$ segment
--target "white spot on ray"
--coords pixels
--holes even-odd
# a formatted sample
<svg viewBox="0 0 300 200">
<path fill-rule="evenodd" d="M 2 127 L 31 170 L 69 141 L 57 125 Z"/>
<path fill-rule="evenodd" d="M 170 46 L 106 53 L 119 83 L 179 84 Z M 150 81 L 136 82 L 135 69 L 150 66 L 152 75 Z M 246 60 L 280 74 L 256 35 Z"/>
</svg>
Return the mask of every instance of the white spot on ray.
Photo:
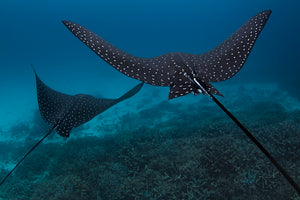
<svg viewBox="0 0 300 200">
<path fill-rule="evenodd" d="M 64 137 L 68 137 L 72 128 L 82 125 L 113 105 L 115 100 L 105 99 L 98 99 L 88 95 L 81 94 L 72 96 L 58 92 L 50 88 L 43 83 L 36 74 L 36 79 L 38 102 L 40 111 L 43 118 L 46 122 L 53 125 L 60 122 L 57 127 L 57 131 L 60 135 Z M 134 95 L 137 91 L 134 90 Z"/>
<path fill-rule="evenodd" d="M 194 55 L 183 53 L 170 53 L 160 56 L 152 58 L 141 58 L 133 56 L 117 48 L 90 31 L 79 25 L 74 23 L 65 22 L 65 24 L 77 37 L 94 51 L 108 63 L 121 72 L 129 76 L 151 84 L 165 86 L 170 86 L 174 83 L 182 82 L 187 78 L 182 75 L 187 72 L 190 76 L 195 76 L 202 77 L 205 81 L 215 82 L 225 80 L 235 75 L 241 68 L 245 62 L 258 36 L 265 24 L 271 12 L 269 11 L 265 11 L 254 16 L 250 19 L 239 29 L 231 36 L 217 47 L 209 52 L 199 55 Z M 181 86 L 175 88 L 188 88 L 187 90 L 192 91 L 191 87 L 184 87 L 186 84 L 177 84 Z M 178 90 L 179 96 L 186 94 L 185 91 Z"/>
</svg>

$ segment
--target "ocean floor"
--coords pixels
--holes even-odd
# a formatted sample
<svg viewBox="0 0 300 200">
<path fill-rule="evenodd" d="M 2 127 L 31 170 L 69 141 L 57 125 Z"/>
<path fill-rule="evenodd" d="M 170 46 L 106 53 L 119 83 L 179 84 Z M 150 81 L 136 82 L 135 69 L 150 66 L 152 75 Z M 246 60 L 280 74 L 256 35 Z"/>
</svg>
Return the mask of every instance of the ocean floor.
<svg viewBox="0 0 300 200">
<path fill-rule="evenodd" d="M 180 199 L 215 200 L 232 199 L 294 200 L 299 198 L 294 190 L 271 163 L 217 105 L 206 96 L 189 95 L 168 101 L 168 88 L 162 88 L 146 85 L 137 95 L 113 107 L 86 124 L 72 130 L 70 138 L 66 139 L 54 133 L 24 161 L 0 188 L 0 199 L 30 199 L 34 200 L 47 199 L 55 200 L 70 199 L 74 200 L 139 199 Z M 269 151 L 294 179 L 300 185 L 300 102 L 273 84 L 241 84 L 237 86 L 214 84 L 225 97 L 217 97 L 250 131 Z M 49 129 L 49 125 L 44 123 L 36 109 L 29 120 L 8 125 L 4 129 L 0 128 L 0 177 L 4 177 L 14 165 Z"/>
</svg>

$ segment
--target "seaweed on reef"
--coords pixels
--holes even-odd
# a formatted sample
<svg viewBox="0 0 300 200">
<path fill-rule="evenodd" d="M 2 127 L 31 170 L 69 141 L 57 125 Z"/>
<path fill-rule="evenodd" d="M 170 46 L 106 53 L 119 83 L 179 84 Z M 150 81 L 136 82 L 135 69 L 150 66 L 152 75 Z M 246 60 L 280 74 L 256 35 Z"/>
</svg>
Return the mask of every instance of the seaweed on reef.
<svg viewBox="0 0 300 200">
<path fill-rule="evenodd" d="M 13 176 L 5 187 L 3 193 L 10 199 L 51 199 L 55 200 L 68 199 L 80 200 L 99 199 L 185 199 L 191 200 L 228 199 L 239 200 L 237 199 L 292 200 L 298 199 L 294 191 L 262 154 L 243 135 L 239 134 L 239 129 L 227 119 L 222 120 L 222 113 L 211 113 L 203 117 L 183 109 L 183 114 L 175 115 L 166 120 L 151 124 L 133 128 L 124 126 L 116 126 L 116 134 L 106 135 L 102 137 L 85 137 L 71 139 L 62 144 L 48 143 L 40 146 L 40 151 L 32 154 L 30 161 L 24 162 L 23 167 L 17 170 L 18 176 Z M 266 146 L 296 180 L 300 181 L 299 158 L 298 148 L 300 143 L 299 132 L 298 113 L 284 110 L 279 112 L 275 111 L 282 109 L 273 108 L 272 115 L 287 114 L 281 121 L 269 122 L 259 120 L 263 117 L 261 113 L 249 111 L 248 106 L 240 110 L 246 115 L 253 114 L 252 118 L 246 120 L 246 124 Z M 140 113 L 131 113 L 131 118 L 124 117 L 124 121 L 133 119 L 138 125 Z M 266 108 L 263 116 L 270 116 L 269 108 Z M 18 147 L 16 151 L 23 151 L 23 147 Z M 159 107 L 154 107 L 152 112 L 156 112 Z M 178 118 L 182 118 L 178 123 L 174 123 Z"/>
<path fill-rule="evenodd" d="M 9 160 L 9 155 L 8 156 L 7 152 L 11 152 L 10 154 L 12 154 L 15 150 L 15 148 L 13 144 L 11 143 L 4 142 L 0 141 L 0 158 L 2 161 L 5 160 Z"/>
<path fill-rule="evenodd" d="M 161 102 L 150 108 L 141 110 L 138 115 L 141 119 L 145 119 L 149 118 L 153 120 L 160 121 L 160 118 L 166 114 L 170 114 L 169 115 L 180 113 L 182 105 L 179 103 L 174 104 L 167 101 L 161 101 Z"/>
<path fill-rule="evenodd" d="M 245 105 L 243 109 L 237 112 L 237 116 L 242 119 L 246 127 L 258 129 L 262 127 L 263 127 L 274 124 L 275 125 L 282 122 L 283 121 L 287 120 L 289 118 L 289 114 L 284 108 L 281 104 L 270 101 L 266 101 L 264 102 L 257 102 L 253 103 L 249 106 Z"/>
<path fill-rule="evenodd" d="M 296 124 L 300 125 L 300 110 L 299 109 L 297 110 L 291 111 L 291 113 L 289 113 L 289 116 L 292 121 L 293 119 L 293 122 L 298 123 Z"/>
<path fill-rule="evenodd" d="M 167 101 L 161 101 L 154 106 L 150 108 L 146 108 L 141 110 L 137 113 L 131 112 L 126 114 L 119 119 L 118 128 L 120 129 L 135 130 L 144 126 L 149 127 L 155 126 L 157 124 L 163 121 L 169 121 L 169 122 L 174 124 L 173 122 L 177 119 L 179 114 L 182 113 L 182 105 L 179 103 L 171 103 Z M 169 126 L 164 126 L 164 124 L 162 124 L 161 128 L 166 128 Z"/>
<path fill-rule="evenodd" d="M 43 185 L 42 189 L 38 184 L 36 190 L 42 190 L 39 192 L 35 192 L 31 198 L 32 200 L 47 199 L 66 200 L 64 199 L 81 200 L 86 200 L 93 199 L 90 194 L 89 191 L 89 186 L 84 179 L 76 175 L 73 175 L 69 174 L 71 175 L 53 177 L 55 178 L 49 180 L 43 181 Z M 53 184 L 54 181 L 57 184 Z"/>
</svg>

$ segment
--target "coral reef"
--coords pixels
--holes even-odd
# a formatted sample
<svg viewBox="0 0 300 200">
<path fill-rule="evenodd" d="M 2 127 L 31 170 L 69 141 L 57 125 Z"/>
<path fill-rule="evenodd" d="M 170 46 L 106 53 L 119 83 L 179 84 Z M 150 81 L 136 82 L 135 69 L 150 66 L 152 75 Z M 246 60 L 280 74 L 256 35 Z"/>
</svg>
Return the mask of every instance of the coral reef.
<svg viewBox="0 0 300 200">
<path fill-rule="evenodd" d="M 150 108 L 125 114 L 116 121 L 114 128 L 115 134 L 107 135 L 100 137 L 95 136 L 72 138 L 64 142 L 49 142 L 41 145 L 16 171 L 1 188 L 0 196 L 4 199 L 25 199 L 38 200 L 43 199 L 62 200 L 66 199 L 79 200 L 96 200 L 143 199 L 151 200 L 162 199 L 207 200 L 212 199 L 216 200 L 231 199 L 295 200 L 299 198 L 293 189 L 277 170 L 269 161 L 249 140 L 219 109 L 211 105 L 172 103 L 163 101 Z M 236 108 L 235 113 L 242 122 L 264 145 L 297 182 L 300 183 L 300 163 L 299 156 L 300 136 L 300 110 L 288 111 L 278 103 L 263 101 L 258 101 Z M 35 140 L 26 140 L 24 144 L 14 148 L 7 144 L 1 147 L 1 157 L 6 160 L 17 160 Z M 10 156 L 5 157 L 3 152 L 5 148 L 9 148 L 11 152 Z M 2 178 L 7 173 L 7 169 L 1 169 L 0 174 Z M 85 131 L 89 126 L 84 126 L 76 131 Z M 36 126 L 32 126 L 31 131 L 38 132 Z M 11 131 L 21 132 L 17 126 Z M 99 126 L 99 132 L 104 129 Z"/>
</svg>

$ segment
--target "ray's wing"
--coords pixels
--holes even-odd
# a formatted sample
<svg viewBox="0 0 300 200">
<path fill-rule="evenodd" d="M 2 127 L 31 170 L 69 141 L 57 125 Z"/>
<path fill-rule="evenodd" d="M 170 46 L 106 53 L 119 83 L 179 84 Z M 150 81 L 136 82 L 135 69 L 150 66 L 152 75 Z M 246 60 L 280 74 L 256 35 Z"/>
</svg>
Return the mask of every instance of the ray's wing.
<svg viewBox="0 0 300 200">
<path fill-rule="evenodd" d="M 74 99 L 71 107 L 63 114 L 63 118 L 61 122 L 57 128 L 57 133 L 64 137 L 69 137 L 71 129 L 79 126 L 89 121 L 112 106 L 136 94 L 142 87 L 143 83 L 140 83 L 121 97 L 117 99 L 110 99 L 96 98 L 90 95 L 80 94 L 74 96 Z"/>
<path fill-rule="evenodd" d="M 111 99 L 100 100 L 90 95 L 80 94 L 76 95 L 75 94 L 72 104 L 68 110 L 67 109 L 65 113 L 63 113 L 62 121 L 56 129 L 58 134 L 64 137 L 69 137 L 72 128 L 77 127 L 89 121 L 102 112 L 107 109 L 113 104 L 115 100 Z"/>
<path fill-rule="evenodd" d="M 116 99 L 115 103 L 118 103 L 127 99 L 133 96 L 138 93 L 141 89 L 143 87 L 144 83 L 143 82 L 137 85 L 133 88 L 117 99 Z"/>
<path fill-rule="evenodd" d="M 194 62 L 196 67 L 196 71 L 200 79 L 209 81 L 210 82 L 216 82 L 223 81 L 232 77 L 241 69 L 249 55 L 252 49 L 255 42 L 266 23 L 271 13 L 271 10 L 266 10 L 256 15 L 251 18 L 245 23 L 234 33 L 231 36 L 218 46 L 212 50 L 206 53 L 188 58 L 190 61 Z"/>
<path fill-rule="evenodd" d="M 122 73 L 128 76 L 149 84 L 161 86 L 170 86 L 170 73 L 174 71 L 174 67 L 173 65 L 174 59 L 172 53 L 165 54 L 161 56 L 150 58 L 143 58 L 134 56 L 114 46 L 103 39 L 94 33 L 82 26 L 78 24 L 71 22 L 67 21 L 63 21 L 63 24 L 79 39 L 99 56 L 106 62 Z"/>
<path fill-rule="evenodd" d="M 249 20 L 239 29 L 225 41 L 209 52 L 199 55 L 195 55 L 177 52 L 173 53 L 168 53 L 157 57 L 149 58 L 144 58 L 136 57 L 125 52 L 112 45 L 97 35 L 85 28 L 73 22 L 63 21 L 64 25 L 78 38 L 104 60 L 109 64 L 119 71 L 128 76 L 142 81 L 149 84 L 160 86 L 170 86 L 169 99 L 174 98 L 188 94 L 192 92 L 199 95 L 199 89 L 192 84 L 187 77 L 187 75 L 198 80 L 198 82 L 203 82 L 207 86 L 207 90 L 215 94 L 222 95 L 219 91 L 212 86 L 209 82 L 214 82 L 223 81 L 232 77 L 241 69 L 249 55 L 257 38 L 271 14 L 271 10 L 266 10 L 256 15 Z"/>
<path fill-rule="evenodd" d="M 255 42 L 266 23 L 271 13 L 271 10 L 266 10 L 252 17 L 245 23 L 233 34 L 221 44 L 212 50 L 206 53 L 198 55 L 183 53 L 172 53 L 178 55 L 175 59 L 176 64 L 181 62 L 181 68 L 185 70 L 186 74 L 204 84 L 209 92 L 222 96 L 224 96 L 208 82 L 217 82 L 226 80 L 232 77 L 242 68 L 252 49 Z M 175 84 L 171 85 L 169 96 L 169 99 L 185 95 L 192 91 L 197 95 L 199 89 L 195 87 L 180 74 L 176 74 Z"/>
<path fill-rule="evenodd" d="M 38 103 L 40 112 L 43 118 L 46 122 L 50 124 L 54 124 L 57 123 L 57 120 L 61 119 L 61 118 L 63 114 L 67 109 L 70 105 L 73 99 L 73 97 L 69 95 L 58 92 L 52 89 L 43 83 L 38 76 L 36 72 L 35 73 L 36 81 L 37 93 Z"/>
</svg>

